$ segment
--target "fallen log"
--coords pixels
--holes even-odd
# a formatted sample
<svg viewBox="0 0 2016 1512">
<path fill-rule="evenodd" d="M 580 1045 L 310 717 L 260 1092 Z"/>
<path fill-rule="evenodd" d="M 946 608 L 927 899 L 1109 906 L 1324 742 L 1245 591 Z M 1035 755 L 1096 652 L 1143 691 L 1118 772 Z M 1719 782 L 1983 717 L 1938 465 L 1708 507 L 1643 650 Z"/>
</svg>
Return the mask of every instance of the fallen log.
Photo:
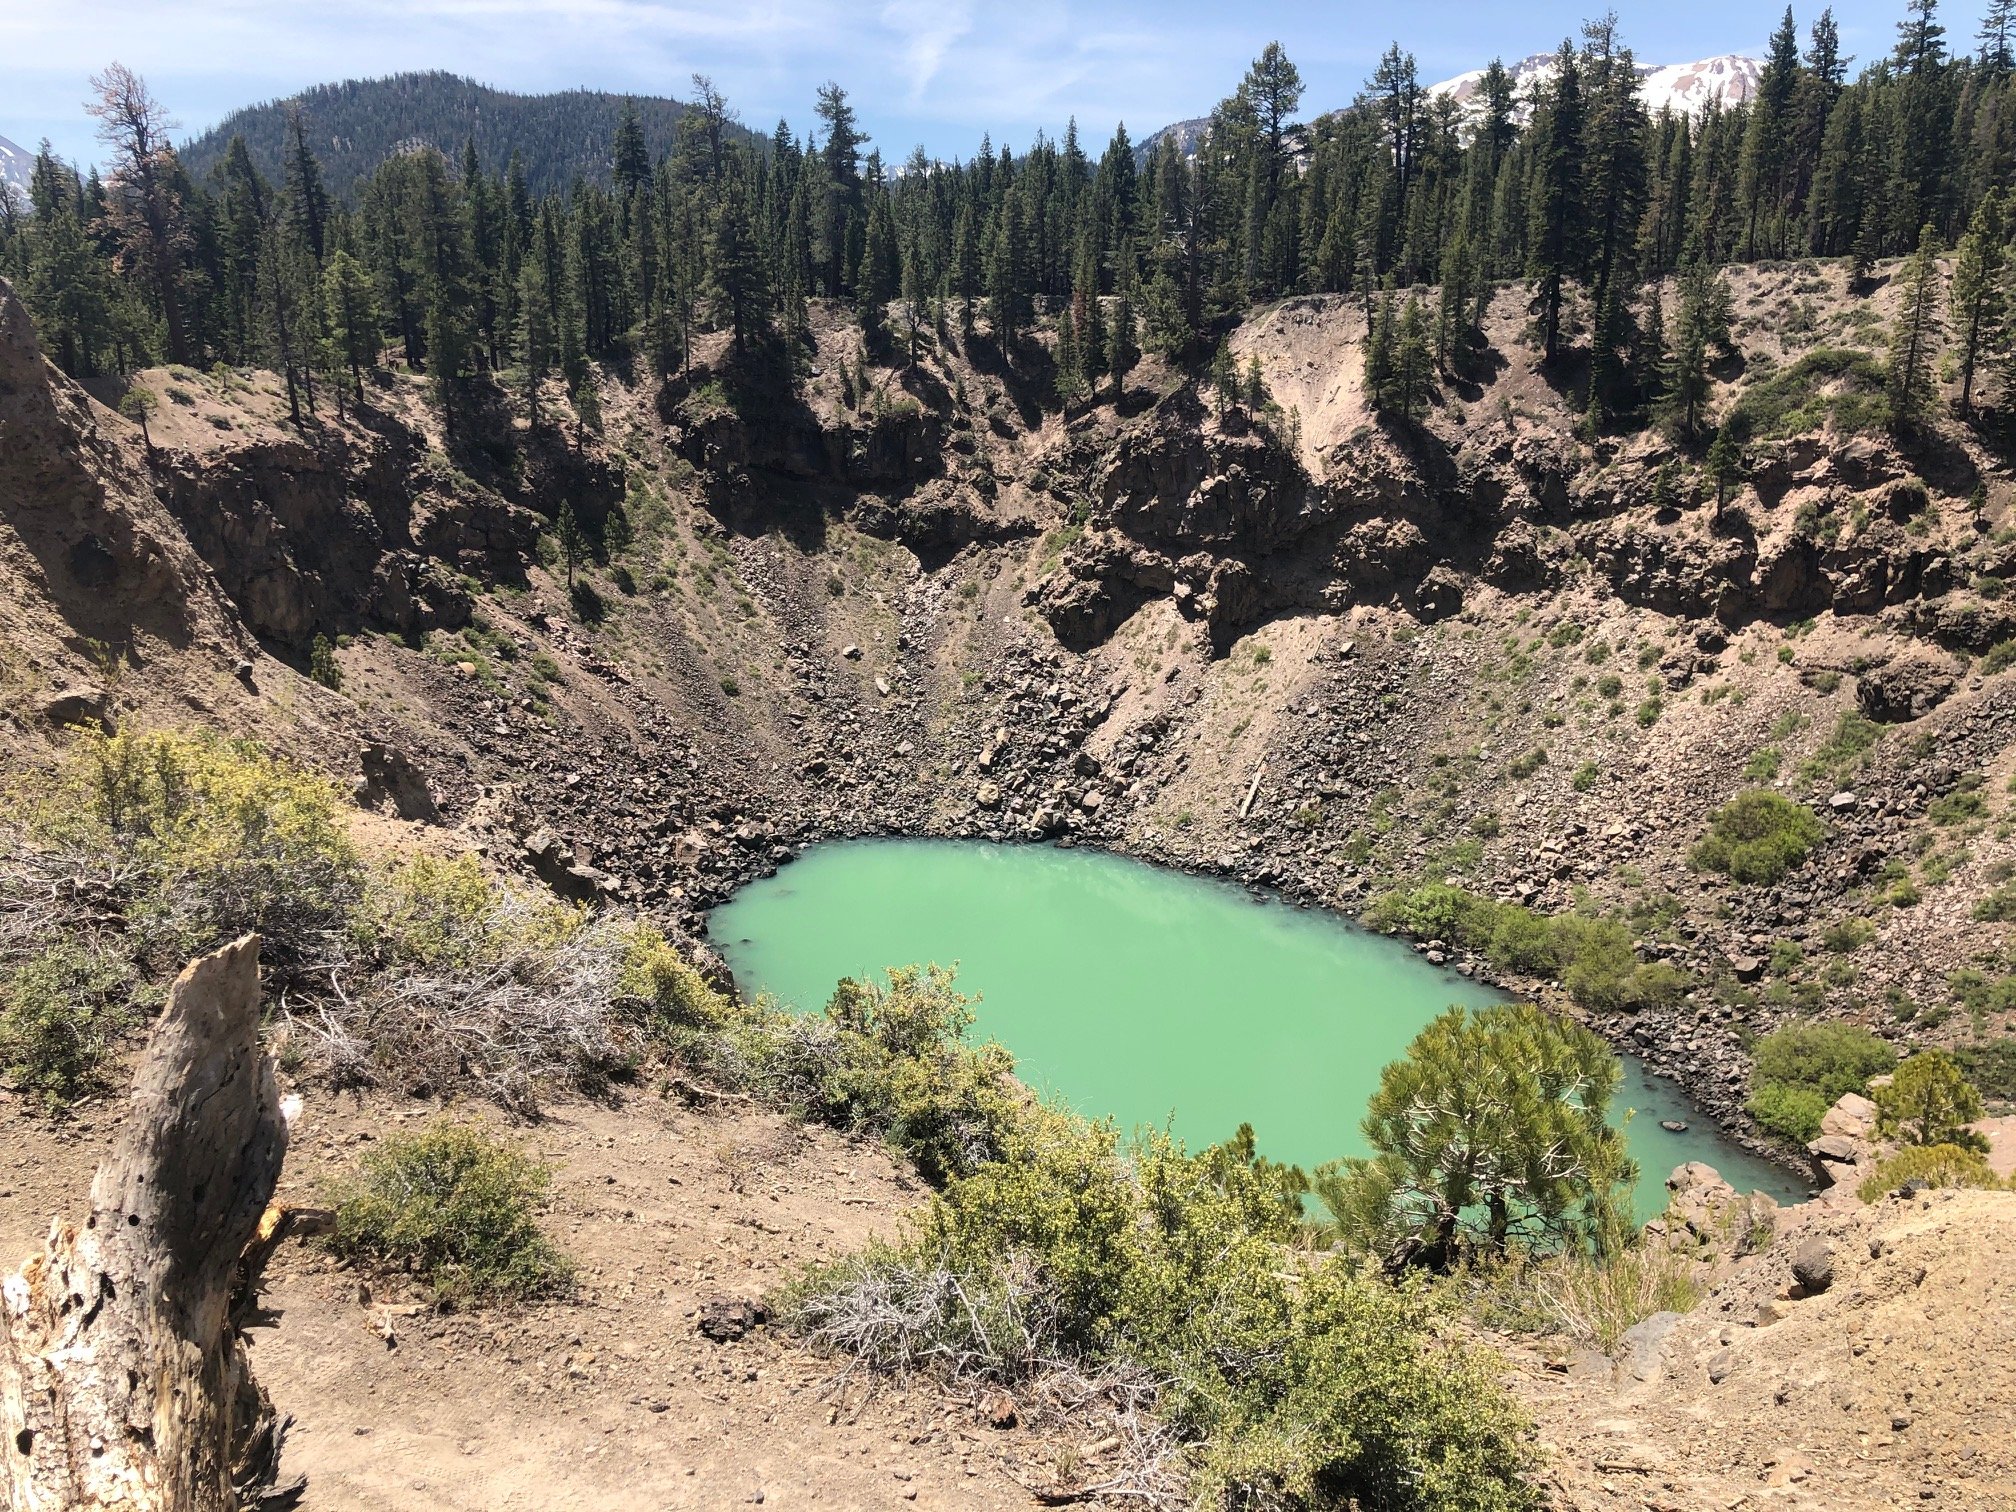
<svg viewBox="0 0 2016 1512">
<path fill-rule="evenodd" d="M 259 1045 L 258 938 L 249 935 L 192 963 L 176 981 L 141 1059 L 122 1134 L 92 1183 L 90 1213 L 81 1226 L 58 1218 L 42 1250 L 0 1286 L 0 1505 L 12 1512 L 223 1512 L 292 1501 L 300 1488 L 275 1489 L 285 1425 L 251 1375 L 232 1306 L 240 1259 L 257 1234 L 283 1163 L 288 1134 L 271 1062 Z"/>
</svg>

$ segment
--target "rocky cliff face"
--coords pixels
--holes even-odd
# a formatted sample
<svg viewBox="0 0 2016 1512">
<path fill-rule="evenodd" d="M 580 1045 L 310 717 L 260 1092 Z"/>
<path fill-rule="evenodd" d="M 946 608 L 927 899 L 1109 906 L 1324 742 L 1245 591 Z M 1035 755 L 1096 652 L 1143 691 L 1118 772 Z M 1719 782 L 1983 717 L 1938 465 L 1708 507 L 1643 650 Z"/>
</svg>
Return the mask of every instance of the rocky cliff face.
<svg viewBox="0 0 2016 1512">
<path fill-rule="evenodd" d="M 110 705 L 110 685 L 135 666 L 160 658 L 179 665 L 232 666 L 254 650 L 212 573 L 159 500 L 136 430 L 100 406 L 44 361 L 26 312 L 8 285 L 0 280 L 0 687 L 8 690 L 6 717 L 68 723 L 100 718 Z"/>
</svg>

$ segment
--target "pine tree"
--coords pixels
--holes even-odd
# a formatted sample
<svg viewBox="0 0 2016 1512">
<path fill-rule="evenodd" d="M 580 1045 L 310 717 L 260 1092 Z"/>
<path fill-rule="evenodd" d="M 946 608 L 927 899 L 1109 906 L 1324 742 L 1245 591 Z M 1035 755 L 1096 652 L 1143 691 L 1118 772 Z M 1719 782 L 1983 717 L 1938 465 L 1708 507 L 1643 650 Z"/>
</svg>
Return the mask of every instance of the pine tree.
<svg viewBox="0 0 2016 1512">
<path fill-rule="evenodd" d="M 2005 276 L 2006 251 L 2003 201 L 1999 190 L 1984 198 L 1957 250 L 1948 306 L 1958 347 L 1960 384 L 1959 406 L 1962 414 L 1970 414 L 1978 364 L 2007 350 L 2009 310 Z"/>
<path fill-rule="evenodd" d="M 864 249 L 857 280 L 857 316 L 867 347 L 872 351 L 879 350 L 886 336 L 887 306 L 897 292 L 898 271 L 894 226 L 887 196 L 877 194 L 868 213 Z"/>
<path fill-rule="evenodd" d="M 288 107 L 286 115 L 287 146 L 284 191 L 297 236 L 319 264 L 326 255 L 326 227 L 330 213 L 330 202 L 320 165 L 307 140 L 306 113 L 299 105 Z"/>
<path fill-rule="evenodd" d="M 1264 410 L 1268 402 L 1268 392 L 1258 351 L 1249 354 L 1242 393 L 1242 401 L 1249 412 L 1257 415 Z"/>
<path fill-rule="evenodd" d="M 751 339 L 768 330 L 768 292 L 765 261 L 755 243 L 743 194 L 732 189 L 724 198 L 717 215 L 711 247 L 712 296 L 718 311 L 728 321 L 736 355 L 743 356 Z"/>
<path fill-rule="evenodd" d="M 1370 408 L 1382 412 L 1396 404 L 1399 356 L 1392 296 L 1386 293 L 1378 299 L 1374 316 L 1364 344 L 1364 388 Z"/>
<path fill-rule="evenodd" d="M 1117 403 L 1125 392 L 1126 380 L 1138 364 L 1141 358 L 1134 301 L 1134 277 L 1130 258 L 1123 260 L 1123 271 L 1113 316 L 1109 324 L 1105 365 L 1113 380 L 1113 394 Z"/>
<path fill-rule="evenodd" d="M 1397 325 L 1393 364 L 1393 390 L 1402 419 L 1412 421 L 1428 402 L 1433 375 L 1433 357 L 1426 316 L 1419 300 L 1410 297 Z"/>
<path fill-rule="evenodd" d="M 1555 75 L 1536 114 L 1533 130 L 1532 183 L 1529 218 L 1527 273 L 1534 281 L 1533 311 L 1540 318 L 1543 361 L 1552 365 L 1559 357 L 1561 314 L 1567 281 L 1577 266 L 1577 247 L 1582 188 L 1582 104 L 1579 60 L 1571 43 L 1564 41 L 1556 58 Z"/>
<path fill-rule="evenodd" d="M 1717 430 L 1706 457 L 1706 464 L 1715 489 L 1714 524 L 1721 524 L 1729 490 L 1740 481 L 1742 470 L 1742 447 L 1733 425 L 1724 422 Z"/>
<path fill-rule="evenodd" d="M 1711 383 L 1711 364 L 1717 354 L 1727 355 L 1731 349 L 1729 293 L 1718 272 L 1698 262 L 1680 275 L 1680 309 L 1662 374 L 1662 384 L 1679 433 L 1688 438 L 1698 436 Z"/>
<path fill-rule="evenodd" d="M 331 256 L 323 278 L 323 301 L 329 324 L 330 338 L 340 366 L 347 368 L 351 378 L 358 407 L 364 406 L 362 372 L 365 366 L 376 366 L 381 332 L 374 291 L 365 268 L 347 250 L 339 248 Z"/>
<path fill-rule="evenodd" d="M 1894 423 L 1901 432 L 1916 430 L 1926 420 L 1936 398 L 1935 369 L 1943 333 L 1937 261 L 1938 238 L 1930 222 L 1922 229 L 1917 250 L 1899 273 L 1898 310 L 1890 345 L 1889 395 Z"/>
<path fill-rule="evenodd" d="M 1981 68 L 1996 81 L 2005 78 L 2016 68 L 2016 0 L 1987 0 L 1987 6 L 1977 35 L 1979 44 L 1978 58 Z"/>
<path fill-rule="evenodd" d="M 564 566 L 569 593 L 575 588 L 577 570 L 586 558 L 588 550 L 588 538 L 570 501 L 563 500 L 555 520 L 555 535 Z"/>
<path fill-rule="evenodd" d="M 140 277 L 148 294 L 157 302 L 171 363 L 188 363 L 191 350 L 183 312 L 184 255 L 194 246 L 178 181 L 183 176 L 167 136 L 173 122 L 139 76 L 116 62 L 90 80 L 96 98 L 84 107 L 98 122 L 98 137 L 110 151 L 116 172 L 104 206 L 107 229 L 118 248 L 124 267 Z"/>
<path fill-rule="evenodd" d="M 525 394 L 530 425 L 536 432 L 540 422 L 540 395 L 542 384 L 550 373 L 556 356 L 550 306 L 543 296 L 543 276 L 537 264 L 528 258 L 520 269 L 518 353 L 525 375 Z"/>
<path fill-rule="evenodd" d="M 1239 384 L 1237 370 L 1229 345 L 1221 342 L 1214 352 L 1209 371 L 1209 380 L 1215 402 L 1215 415 L 1222 425 L 1229 407 L 1236 405 L 1239 395 Z"/>
</svg>

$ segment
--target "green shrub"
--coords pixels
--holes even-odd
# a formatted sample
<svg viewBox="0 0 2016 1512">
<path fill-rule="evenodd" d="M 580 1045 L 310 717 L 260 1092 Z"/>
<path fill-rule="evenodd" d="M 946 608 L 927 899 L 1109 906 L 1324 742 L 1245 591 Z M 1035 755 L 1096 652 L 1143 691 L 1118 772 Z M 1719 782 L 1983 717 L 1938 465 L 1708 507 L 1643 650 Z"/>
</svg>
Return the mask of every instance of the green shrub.
<svg viewBox="0 0 2016 1512">
<path fill-rule="evenodd" d="M 1984 675 L 1994 675 L 2016 664 L 2016 638 L 1994 644 L 1980 659 L 1977 669 Z"/>
<path fill-rule="evenodd" d="M 104 1066 L 121 1036 L 134 1020 L 126 964 L 75 940 L 62 939 L 17 963 L 0 981 L 0 1078 L 52 1111 L 104 1086 Z"/>
<path fill-rule="evenodd" d="M 1733 409 L 1727 422 L 1739 437 L 1774 438 L 1818 431 L 1830 422 L 1842 432 L 1876 431 L 1888 428 L 1890 416 L 1886 372 L 1883 362 L 1865 351 L 1839 348 L 1815 348 L 1784 369 L 1749 385 Z"/>
<path fill-rule="evenodd" d="M 332 1247 L 345 1258 L 395 1267 L 413 1275 L 437 1297 L 451 1303 L 550 1296 L 566 1289 L 572 1266 L 540 1230 L 534 1213 L 548 1186 L 549 1172 L 493 1138 L 470 1127 L 439 1123 L 415 1135 L 389 1139 L 361 1159 L 359 1172 L 337 1189 Z"/>
<path fill-rule="evenodd" d="M 1601 770 L 1594 762 L 1585 762 L 1577 768 L 1571 779 L 1571 787 L 1578 793 L 1586 793 L 1594 789 L 1601 777 Z"/>
<path fill-rule="evenodd" d="M 1761 1126 L 1794 1142 L 1803 1144 L 1818 1136 L 1824 1117 L 1832 1103 L 1810 1089 L 1773 1082 L 1760 1084 L 1746 1104 L 1747 1111 Z"/>
<path fill-rule="evenodd" d="M 1822 934 L 1822 943 L 1828 951 L 1838 954 L 1850 954 L 1870 942 L 1877 933 L 1876 926 L 1868 919 L 1852 916 L 1837 921 L 1826 927 Z"/>
<path fill-rule="evenodd" d="M 43 849 L 69 854 L 93 870 L 112 869 L 121 875 L 132 942 L 152 974 L 163 974 L 249 930 L 261 933 L 263 965 L 285 980 L 326 954 L 329 940 L 341 936 L 358 895 L 362 872 L 340 820 L 340 805 L 333 784 L 268 754 L 255 743 L 164 731 L 81 738 L 57 772 L 24 793 L 28 838 Z"/>
<path fill-rule="evenodd" d="M 1971 913 L 1976 920 L 1986 922 L 2008 922 L 2016 919 L 2016 885 L 2005 885 L 1991 891 L 1978 899 Z"/>
<path fill-rule="evenodd" d="M 1986 1096 L 2006 1101 L 2016 1099 L 2016 1038 L 2000 1038 L 1958 1048 L 1954 1053 L 1955 1058 L 1965 1076 Z"/>
<path fill-rule="evenodd" d="M 1865 1203 L 1874 1203 L 1912 1182 L 1928 1188 L 1975 1188 L 1995 1190 L 2005 1185 L 1991 1169 L 1983 1155 L 1976 1150 L 1949 1143 L 1908 1147 L 1882 1163 L 1858 1188 L 1858 1197 Z"/>
<path fill-rule="evenodd" d="M 1871 1076 L 1896 1069 L 1896 1052 L 1884 1041 L 1860 1027 L 1828 1022 L 1789 1025 L 1761 1038 L 1753 1048 L 1752 1095 L 1746 1107 L 1761 1125 L 1802 1144 L 1817 1135 L 1823 1115 L 1843 1094 L 1864 1092 Z"/>
<path fill-rule="evenodd" d="M 1682 972 L 1663 962 L 1639 963 L 1630 930 L 1622 921 L 1569 914 L 1550 916 L 1443 883 L 1430 883 L 1385 894 L 1375 900 L 1366 917 L 1371 927 L 1427 940 L 1443 940 L 1484 956 L 1500 969 L 1559 980 L 1580 1005 L 1604 1010 L 1665 1004 L 1677 1000 L 1691 984 Z"/>
<path fill-rule="evenodd" d="M 1740 883 L 1763 884 L 1775 882 L 1802 863 L 1826 831 L 1812 811 L 1768 789 L 1751 789 L 1740 794 L 1711 817 L 1709 833 L 1690 851 L 1689 862 L 1696 868 L 1721 873 Z"/>
<path fill-rule="evenodd" d="M 312 680 L 332 690 L 340 690 L 343 682 L 341 670 L 336 660 L 334 647 L 326 636 L 317 634 L 311 647 L 309 673 Z"/>
<path fill-rule="evenodd" d="M 955 1378 L 1023 1382 L 1057 1365 L 1146 1375 L 1160 1382 L 1159 1411 L 1192 1454 L 1196 1504 L 1297 1509 L 1337 1506 L 1342 1495 L 1379 1508 L 1485 1512 L 1534 1506 L 1520 1419 L 1486 1359 L 1447 1336 L 1430 1292 L 1357 1278 L 1341 1260 L 1295 1255 L 1300 1174 L 1256 1157 L 1250 1132 L 1193 1156 L 1160 1134 L 1123 1148 L 1113 1131 L 1048 1109 L 1019 1131 L 1008 1155 L 950 1183 L 902 1239 L 807 1273 L 780 1300 L 780 1316 L 812 1341 L 891 1373 L 928 1369 Z"/>
</svg>

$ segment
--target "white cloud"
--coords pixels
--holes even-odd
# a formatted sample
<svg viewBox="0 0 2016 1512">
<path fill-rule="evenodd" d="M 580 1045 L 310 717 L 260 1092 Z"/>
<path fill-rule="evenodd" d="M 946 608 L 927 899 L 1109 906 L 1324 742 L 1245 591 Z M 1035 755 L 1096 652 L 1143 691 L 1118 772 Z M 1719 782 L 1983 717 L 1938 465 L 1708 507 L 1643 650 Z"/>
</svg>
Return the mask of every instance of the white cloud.
<svg viewBox="0 0 2016 1512">
<path fill-rule="evenodd" d="M 882 26 L 898 35 L 909 69 L 907 97 L 913 104 L 921 100 L 927 87 L 938 74 L 952 46 L 972 30 L 974 7 L 970 0 L 886 0 L 880 15 Z"/>
</svg>

